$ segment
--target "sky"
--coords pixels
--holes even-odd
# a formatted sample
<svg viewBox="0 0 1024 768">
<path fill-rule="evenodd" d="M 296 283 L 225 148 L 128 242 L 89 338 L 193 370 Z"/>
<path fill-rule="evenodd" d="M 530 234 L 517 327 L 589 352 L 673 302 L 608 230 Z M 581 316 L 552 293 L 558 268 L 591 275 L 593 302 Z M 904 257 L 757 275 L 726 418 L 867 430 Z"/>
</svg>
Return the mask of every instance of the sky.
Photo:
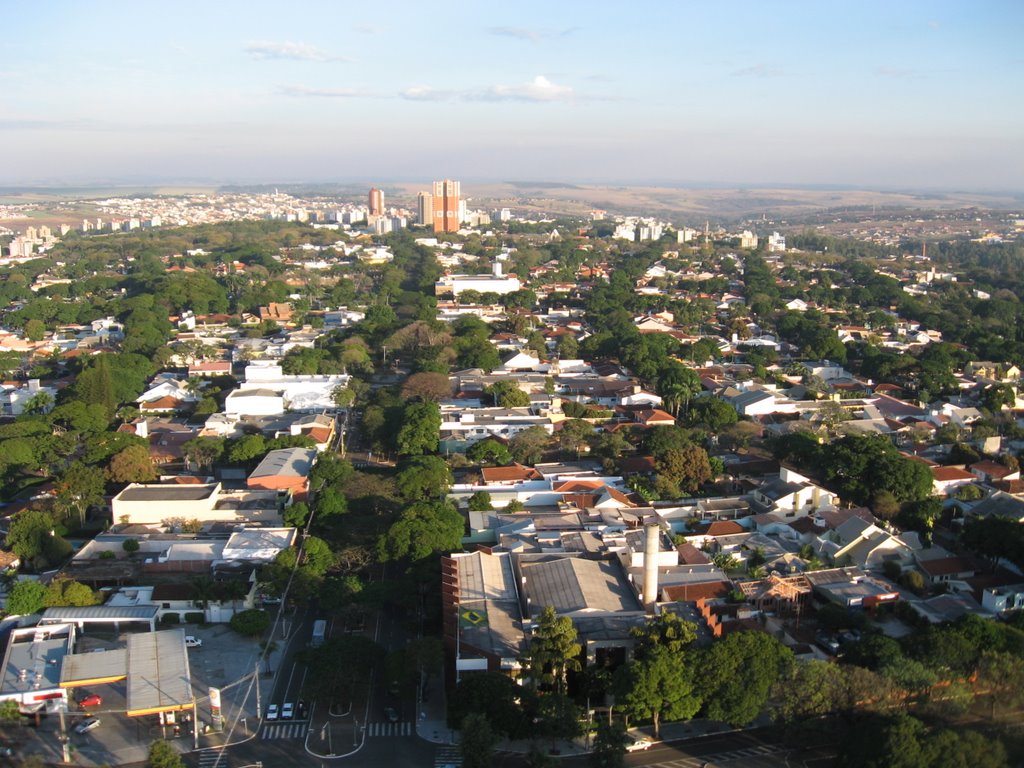
<svg viewBox="0 0 1024 768">
<path fill-rule="evenodd" d="M 469 182 L 525 180 L 577 183 L 751 186 L 830 185 L 881 189 L 1024 190 L 1024 2 L 918 0 L 633 2 L 555 0 L 503 2 L 360 2 L 135 0 L 0 0 L 4 44 L 0 67 L 0 186 L 50 186 L 116 183 L 251 183 L 423 181 L 447 177 Z"/>
</svg>

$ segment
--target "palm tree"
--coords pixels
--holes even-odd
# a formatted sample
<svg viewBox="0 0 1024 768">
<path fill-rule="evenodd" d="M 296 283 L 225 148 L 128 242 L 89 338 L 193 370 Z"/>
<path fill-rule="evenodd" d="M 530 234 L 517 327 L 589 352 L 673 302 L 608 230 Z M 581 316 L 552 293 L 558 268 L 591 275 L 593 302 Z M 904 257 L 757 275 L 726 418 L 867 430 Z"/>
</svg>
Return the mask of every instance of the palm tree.
<svg viewBox="0 0 1024 768">
<path fill-rule="evenodd" d="M 192 596 L 193 602 L 205 612 L 211 599 L 215 597 L 217 590 L 217 584 L 209 575 L 200 575 L 195 577 L 191 580 Z"/>
</svg>

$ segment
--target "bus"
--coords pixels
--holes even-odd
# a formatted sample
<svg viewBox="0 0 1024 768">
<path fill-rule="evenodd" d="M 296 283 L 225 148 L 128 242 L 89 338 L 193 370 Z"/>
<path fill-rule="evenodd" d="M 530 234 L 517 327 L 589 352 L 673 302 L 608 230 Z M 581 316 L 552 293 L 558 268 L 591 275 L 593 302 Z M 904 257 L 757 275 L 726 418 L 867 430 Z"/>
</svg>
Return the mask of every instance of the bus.
<svg viewBox="0 0 1024 768">
<path fill-rule="evenodd" d="M 311 647 L 317 647 L 323 644 L 326 636 L 327 622 L 321 619 L 314 622 L 312 633 Z"/>
</svg>

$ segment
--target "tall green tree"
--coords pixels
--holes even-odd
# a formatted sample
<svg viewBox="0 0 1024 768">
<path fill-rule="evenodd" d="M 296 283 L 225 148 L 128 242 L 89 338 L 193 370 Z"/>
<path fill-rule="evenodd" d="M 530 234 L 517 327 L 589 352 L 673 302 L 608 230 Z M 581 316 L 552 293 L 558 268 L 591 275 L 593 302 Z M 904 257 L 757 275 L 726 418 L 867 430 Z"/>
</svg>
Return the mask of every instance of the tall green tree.
<svg viewBox="0 0 1024 768">
<path fill-rule="evenodd" d="M 92 506 L 104 503 L 105 479 L 103 471 L 97 467 L 92 467 L 74 460 L 55 483 L 56 497 L 54 507 L 62 514 L 69 518 L 73 516 L 77 518 L 79 525 L 84 525 L 87 510 Z"/>
<path fill-rule="evenodd" d="M 147 760 L 147 768 L 184 768 L 185 764 L 181 756 L 169 742 L 163 740 L 153 741 L 149 749 Z"/>
<path fill-rule="evenodd" d="M 526 652 L 520 660 L 523 666 L 523 673 L 532 685 L 550 687 L 560 694 L 565 692 L 568 671 L 577 671 L 582 667 L 579 658 L 583 646 L 577 642 L 577 632 L 570 618 L 558 616 L 552 606 L 545 606 L 538 616 L 530 637 Z"/>
<path fill-rule="evenodd" d="M 46 587 L 41 582 L 34 580 L 24 580 L 18 582 L 10 589 L 5 607 L 8 614 L 13 615 L 30 615 L 41 611 L 45 606 Z"/>
<path fill-rule="evenodd" d="M 728 635 L 705 652 L 700 663 L 701 672 L 699 685 L 704 695 L 706 716 L 738 726 L 752 722 L 763 709 L 774 686 L 792 663 L 793 653 L 770 634 L 753 631 L 742 631 Z"/>
<path fill-rule="evenodd" d="M 480 713 L 470 713 L 462 720 L 460 730 L 461 736 L 459 745 L 463 768 L 491 768 L 493 757 L 493 749 L 498 739 L 488 719 Z"/>
<path fill-rule="evenodd" d="M 701 707 L 701 698 L 696 688 L 694 666 L 685 652 L 672 652 L 668 647 L 660 646 L 646 653 L 644 658 L 635 660 L 616 672 L 616 700 L 628 715 L 638 718 L 650 718 L 653 723 L 655 737 L 660 737 L 660 727 L 662 719 L 676 720 L 692 718 Z"/>
<path fill-rule="evenodd" d="M 417 455 L 436 452 L 438 446 L 441 423 L 440 409 L 436 403 L 430 402 L 409 403 L 404 409 L 402 425 L 398 433 L 396 443 L 399 453 L 405 455 Z"/>
<path fill-rule="evenodd" d="M 147 447 L 139 445 L 133 445 L 127 447 L 112 457 L 106 474 L 113 483 L 142 483 L 151 482 L 157 478 L 157 473 Z"/>
<path fill-rule="evenodd" d="M 378 552 L 383 559 L 400 559 L 408 557 L 414 560 L 422 560 L 437 552 L 448 552 L 460 549 L 465 523 L 458 511 L 447 501 L 424 501 L 411 504 L 402 513 L 400 518 L 379 541 Z"/>
</svg>

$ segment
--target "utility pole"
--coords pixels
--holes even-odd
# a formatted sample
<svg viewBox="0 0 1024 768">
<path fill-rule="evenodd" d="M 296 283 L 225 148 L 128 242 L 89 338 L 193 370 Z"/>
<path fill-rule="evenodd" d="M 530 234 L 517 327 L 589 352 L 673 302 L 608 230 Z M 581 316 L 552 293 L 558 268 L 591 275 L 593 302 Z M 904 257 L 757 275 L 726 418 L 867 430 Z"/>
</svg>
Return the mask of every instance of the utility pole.
<svg viewBox="0 0 1024 768">
<path fill-rule="evenodd" d="M 255 674 L 256 702 L 256 716 L 259 721 L 262 716 L 261 696 L 259 682 L 259 670 L 260 662 L 257 660 L 255 667 Z"/>
</svg>

